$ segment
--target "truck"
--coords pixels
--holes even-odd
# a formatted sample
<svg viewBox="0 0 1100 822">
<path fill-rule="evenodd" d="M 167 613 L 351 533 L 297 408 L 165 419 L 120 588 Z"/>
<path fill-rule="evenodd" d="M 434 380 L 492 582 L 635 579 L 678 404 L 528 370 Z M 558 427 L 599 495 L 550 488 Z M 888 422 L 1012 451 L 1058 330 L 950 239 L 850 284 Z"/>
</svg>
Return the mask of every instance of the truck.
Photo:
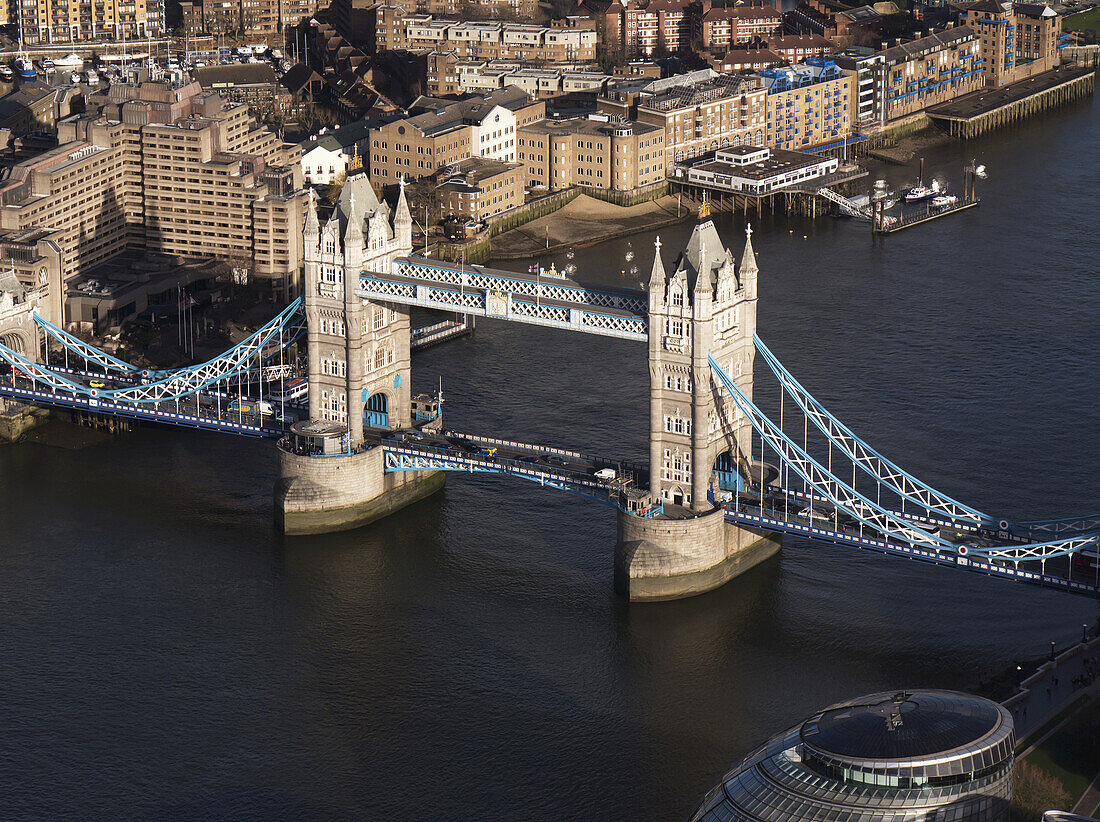
<svg viewBox="0 0 1100 822">
<path fill-rule="evenodd" d="M 257 400 L 249 398 L 238 398 L 231 401 L 227 407 L 227 411 L 232 414 L 239 414 L 257 416 L 261 415 L 270 416 L 276 416 L 276 410 L 271 403 L 264 400 Z"/>
</svg>

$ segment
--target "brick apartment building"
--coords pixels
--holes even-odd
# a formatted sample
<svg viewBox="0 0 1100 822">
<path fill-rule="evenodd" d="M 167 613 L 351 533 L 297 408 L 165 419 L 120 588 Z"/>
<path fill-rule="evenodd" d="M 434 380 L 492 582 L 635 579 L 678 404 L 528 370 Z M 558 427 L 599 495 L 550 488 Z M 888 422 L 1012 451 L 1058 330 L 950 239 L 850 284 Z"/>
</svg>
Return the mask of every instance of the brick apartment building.
<svg viewBox="0 0 1100 822">
<path fill-rule="evenodd" d="M 767 126 L 766 92 L 758 79 L 751 76 L 721 75 L 709 68 L 690 73 L 653 81 L 625 81 L 608 87 L 608 91 L 597 101 L 600 110 L 661 127 L 664 133 L 666 174 L 671 172 L 675 164 L 725 146 L 745 144 L 764 145 Z"/>
<path fill-rule="evenodd" d="M 472 157 L 440 171 L 437 189 L 440 199 L 441 216 L 462 218 L 480 221 L 504 212 L 523 204 L 525 200 L 526 170 L 521 163 L 509 163 L 477 157 Z"/>
<path fill-rule="evenodd" d="M 319 6 L 319 0 L 185 0 L 180 3 L 180 24 L 189 35 L 203 34 L 216 35 L 241 31 L 250 34 L 268 35 L 281 33 L 286 27 L 295 26 L 316 13 Z"/>
<path fill-rule="evenodd" d="M 992 0 L 981 0 L 967 8 L 966 18 L 967 26 L 977 34 L 981 41 L 981 56 L 985 85 L 995 87 L 1018 81 L 1055 67 L 1060 63 L 1060 50 L 1069 39 L 1062 33 L 1061 19 L 1054 10 L 1045 5 L 1016 3 L 1003 5 Z"/>
<path fill-rule="evenodd" d="M 439 19 L 425 13 L 408 13 L 402 6 L 378 6 L 375 47 L 377 51 L 423 49 L 454 53 L 457 57 L 490 60 L 503 59 L 553 63 L 560 62 L 584 63 L 593 61 L 596 55 L 597 35 L 595 21 L 585 17 L 568 17 L 545 26 L 517 23 Z"/>
<path fill-rule="evenodd" d="M 662 180 L 665 176 L 663 128 L 657 125 L 619 120 L 575 119 L 566 120 L 544 120 L 519 128 L 517 160 L 526 165 L 528 182 L 554 191 L 577 185 L 617 191 L 628 191 Z"/>
<path fill-rule="evenodd" d="M 837 143 L 853 134 L 855 125 L 856 73 L 841 69 L 834 61 L 823 58 L 812 58 L 801 65 L 765 70 L 759 73 L 767 93 L 767 145 L 772 148 L 801 151 Z"/>
<path fill-rule="evenodd" d="M 720 53 L 738 44 L 761 38 L 766 39 L 782 32 L 783 18 L 779 10 L 771 6 L 755 5 L 742 5 L 712 8 L 702 15 L 701 28 L 702 35 L 701 46 L 704 50 L 714 53 Z"/>
<path fill-rule="evenodd" d="M 473 157 L 480 157 L 507 162 L 516 162 L 517 129 L 545 117 L 545 102 L 534 100 L 518 88 L 510 87 L 485 96 L 455 102 L 428 98 L 419 98 L 410 109 L 413 116 L 383 124 L 370 132 L 369 175 L 376 186 L 394 184 L 401 178 L 420 178 L 433 175 L 439 169 Z"/>
<path fill-rule="evenodd" d="M 7 230 L 49 228 L 57 232 L 67 277 L 130 249 L 188 257 L 217 257 L 241 262 L 285 297 L 298 290 L 304 198 L 298 146 L 284 143 L 249 119 L 247 105 L 226 103 L 216 94 L 203 92 L 197 82 L 178 88 L 165 83 L 143 83 L 140 87 L 112 86 L 105 94 L 89 96 L 87 113 L 69 116 L 58 124 L 59 146 L 16 165 L 0 189 L 0 227 Z"/>
<path fill-rule="evenodd" d="M 695 5 L 695 0 L 615 0 L 603 12 L 606 36 L 609 44 L 620 46 L 627 57 L 650 56 L 663 52 L 673 53 L 690 47 L 699 22 L 699 7 Z"/>
<path fill-rule="evenodd" d="M 968 26 L 950 29 L 879 52 L 882 58 L 883 88 L 883 108 L 887 122 L 922 111 L 926 108 L 981 88 L 984 84 L 982 67 L 980 61 L 980 40 Z"/>
<path fill-rule="evenodd" d="M 162 5 L 154 0 L 132 0 L 128 3 L 117 0 L 16 0 L 22 7 L 17 11 L 17 3 L 4 4 L 7 19 L 4 24 L 15 24 L 21 20 L 24 42 L 31 44 L 59 43 L 77 40 L 99 38 L 137 38 L 158 35 L 164 30 L 164 21 L 161 15 Z"/>
</svg>

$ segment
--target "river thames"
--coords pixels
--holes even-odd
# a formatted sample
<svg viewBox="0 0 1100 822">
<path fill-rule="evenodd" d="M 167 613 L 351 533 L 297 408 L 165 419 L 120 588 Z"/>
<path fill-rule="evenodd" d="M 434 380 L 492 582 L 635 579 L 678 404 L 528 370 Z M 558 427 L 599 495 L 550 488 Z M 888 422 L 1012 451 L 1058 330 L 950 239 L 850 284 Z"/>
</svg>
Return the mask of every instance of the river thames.
<svg viewBox="0 0 1100 822">
<path fill-rule="evenodd" d="M 715 780 L 751 748 L 825 705 L 866 692 L 906 687 L 974 688 L 987 675 L 1077 637 L 1098 615 L 1096 602 L 856 551 L 787 539 L 779 556 L 708 596 L 674 603 L 629 606 L 611 591 L 615 517 L 607 507 L 517 481 L 451 475 L 443 492 L 372 527 L 327 537 L 283 538 L 272 527 L 273 445 L 211 434 L 144 428 L 111 443 L 74 451 L 28 444 L 0 448 L 0 728 L 0 773 L 7 818 L 398 819 L 682 819 Z M 1100 185 L 1100 104 L 1087 100 L 976 141 L 927 151 L 927 167 L 961 191 L 963 165 L 973 157 L 988 167 L 980 207 L 874 242 L 865 223 L 766 216 L 753 234 L 760 270 L 759 334 L 801 382 L 852 428 L 923 480 L 981 509 L 1018 518 L 1048 518 L 1100 511 L 1095 472 L 1100 462 L 1100 287 L 1097 197 Z M 635 343 L 484 321 L 473 336 L 414 357 L 414 390 L 433 390 L 442 374 L 448 425 L 461 430 L 558 444 L 625 458 L 645 458 L 648 403 L 645 347 Z M 648 277 L 653 233 L 576 251 L 577 278 L 633 286 Z M 744 218 L 719 215 L 715 223 L 737 257 L 744 243 Z M 686 225 L 660 230 L 665 258 L 670 265 L 691 229 Z M 778 396 L 757 366 L 757 395 L 766 406 Z M 913 182 L 913 169 L 889 169 L 891 183 Z"/>
</svg>

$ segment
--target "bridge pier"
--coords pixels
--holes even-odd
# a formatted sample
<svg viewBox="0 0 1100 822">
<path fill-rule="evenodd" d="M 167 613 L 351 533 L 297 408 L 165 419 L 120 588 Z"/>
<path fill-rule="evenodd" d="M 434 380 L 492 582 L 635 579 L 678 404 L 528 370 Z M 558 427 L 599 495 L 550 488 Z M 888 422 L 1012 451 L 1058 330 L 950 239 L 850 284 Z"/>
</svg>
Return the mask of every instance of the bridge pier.
<svg viewBox="0 0 1100 822">
<path fill-rule="evenodd" d="M 380 519 L 426 497 L 444 486 L 444 472 L 385 473 L 382 447 L 376 447 L 350 454 L 316 456 L 295 453 L 284 440 L 278 447 L 278 474 L 274 494 L 276 524 L 287 535 L 319 534 L 355 529 Z"/>
<path fill-rule="evenodd" d="M 620 511 L 618 517 L 618 533 L 614 566 L 616 590 L 633 601 L 660 601 L 690 597 L 713 590 L 778 553 L 781 543 L 781 536 L 733 525 L 725 521 L 722 508 L 685 519 L 645 518 Z"/>
</svg>

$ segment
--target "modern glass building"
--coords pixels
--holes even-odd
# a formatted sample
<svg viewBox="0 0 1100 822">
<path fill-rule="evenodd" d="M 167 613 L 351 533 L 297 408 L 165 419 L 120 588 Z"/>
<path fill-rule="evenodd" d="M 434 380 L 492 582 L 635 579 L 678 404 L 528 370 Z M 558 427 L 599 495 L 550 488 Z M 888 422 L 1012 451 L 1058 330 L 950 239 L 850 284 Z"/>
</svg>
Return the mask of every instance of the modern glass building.
<svg viewBox="0 0 1100 822">
<path fill-rule="evenodd" d="M 1008 819 L 1015 738 L 1012 717 L 1006 709 L 990 700 L 954 691 L 929 690 L 868 695 L 827 708 L 758 749 L 727 774 L 707 795 L 691 817 L 694 822 L 817 820 L 832 822 L 1000 822 Z"/>
</svg>

